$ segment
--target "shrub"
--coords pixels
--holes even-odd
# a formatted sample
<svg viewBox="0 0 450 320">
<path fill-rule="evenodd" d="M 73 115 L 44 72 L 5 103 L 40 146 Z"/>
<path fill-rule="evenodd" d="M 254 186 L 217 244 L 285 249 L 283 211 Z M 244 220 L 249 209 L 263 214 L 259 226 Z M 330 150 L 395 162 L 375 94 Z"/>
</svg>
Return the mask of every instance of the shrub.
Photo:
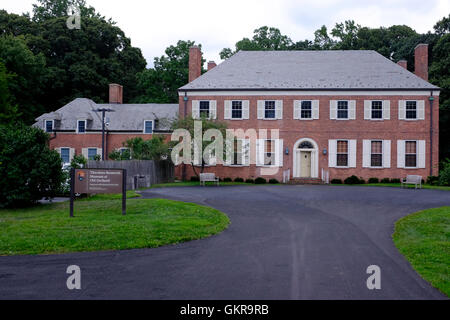
<svg viewBox="0 0 450 320">
<path fill-rule="evenodd" d="M 70 166 L 71 168 L 78 169 L 85 168 L 85 167 L 87 163 L 87 159 L 82 155 L 75 155 L 72 160 Z"/>
<path fill-rule="evenodd" d="M 379 183 L 379 179 L 377 178 L 371 177 L 373 178 L 369 178 L 368 183 L 373 184 Z"/>
<path fill-rule="evenodd" d="M 255 184 L 266 184 L 267 182 L 267 180 L 261 177 L 259 177 L 255 179 Z"/>
<path fill-rule="evenodd" d="M 394 178 L 390 180 L 390 183 L 394 183 L 397 184 L 401 183 L 401 180 L 398 178 Z"/>
<path fill-rule="evenodd" d="M 223 181 L 224 182 L 232 182 L 233 180 L 231 178 L 227 177 L 228 178 L 224 178 Z"/>
<path fill-rule="evenodd" d="M 331 184 L 342 184 L 343 183 L 341 179 L 332 179 L 331 182 Z"/>
<path fill-rule="evenodd" d="M 361 177 L 359 181 L 359 184 L 364 184 L 367 182 Z"/>
<path fill-rule="evenodd" d="M 390 178 L 384 178 L 379 182 L 383 183 L 387 184 L 385 183 L 390 183 Z"/>
<path fill-rule="evenodd" d="M 200 180 L 198 176 L 192 176 L 190 180 L 192 182 L 199 182 Z"/>
<path fill-rule="evenodd" d="M 252 179 L 247 179 L 246 178 L 245 183 L 253 184 L 256 182 Z"/>
<path fill-rule="evenodd" d="M 269 182 L 269 184 L 279 184 L 279 181 L 276 179 L 270 179 Z"/>
<path fill-rule="evenodd" d="M 24 206 L 32 204 L 44 197 L 53 197 L 61 192 L 65 177 L 62 168 L 62 161 L 60 156 L 57 151 L 49 149 L 48 145 L 49 141 L 49 135 L 40 129 L 18 124 L 13 125 L 4 125 L 0 126 L 0 207 L 11 207 Z"/>
<path fill-rule="evenodd" d="M 450 186 L 450 159 L 447 158 L 446 160 L 441 163 L 442 168 L 439 174 L 439 184 L 443 186 Z"/>
<path fill-rule="evenodd" d="M 439 177 L 437 176 L 428 176 L 426 182 L 426 184 L 433 185 L 438 185 L 439 183 Z"/>
<path fill-rule="evenodd" d="M 361 182 L 359 178 L 357 176 L 353 175 L 352 176 L 345 179 L 344 182 L 346 184 L 352 185 L 353 184 L 360 184 Z"/>
<path fill-rule="evenodd" d="M 244 181 L 244 179 L 242 178 L 238 178 L 240 177 L 236 178 L 235 177 L 234 182 L 240 183 L 243 183 Z"/>
</svg>

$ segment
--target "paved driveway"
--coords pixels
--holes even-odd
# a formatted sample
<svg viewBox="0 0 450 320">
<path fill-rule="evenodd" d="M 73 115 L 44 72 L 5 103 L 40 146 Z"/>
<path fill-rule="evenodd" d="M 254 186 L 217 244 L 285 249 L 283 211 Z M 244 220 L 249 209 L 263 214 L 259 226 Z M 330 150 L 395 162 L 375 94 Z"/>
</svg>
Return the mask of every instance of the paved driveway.
<svg viewBox="0 0 450 320">
<path fill-rule="evenodd" d="M 18 298 L 133 299 L 441 299 L 445 297 L 420 278 L 395 248 L 391 239 L 395 220 L 421 209 L 450 205 L 450 193 L 445 191 L 419 190 L 406 190 L 391 188 L 312 186 L 237 186 L 233 187 L 208 188 L 192 187 L 148 190 L 143 193 L 146 198 L 163 197 L 209 205 L 228 214 L 232 222 L 231 227 L 219 235 L 206 239 L 163 248 L 112 252 L 67 254 L 57 256 L 17 257 L 0 257 L 0 299 Z M 72 264 L 80 265 L 82 274 L 82 291 L 71 292 L 66 289 L 66 267 Z M 366 268 L 371 265 L 378 265 L 381 269 L 381 290 L 368 290 Z"/>
</svg>

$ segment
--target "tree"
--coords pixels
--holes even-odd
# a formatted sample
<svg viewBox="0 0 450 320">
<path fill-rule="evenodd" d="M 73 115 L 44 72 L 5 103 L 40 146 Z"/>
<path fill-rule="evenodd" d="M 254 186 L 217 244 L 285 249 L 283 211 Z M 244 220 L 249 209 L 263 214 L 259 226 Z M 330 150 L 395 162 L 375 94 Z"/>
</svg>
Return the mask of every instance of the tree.
<svg viewBox="0 0 450 320">
<path fill-rule="evenodd" d="M 19 115 L 17 105 L 13 105 L 11 99 L 8 86 L 8 79 L 12 77 L 7 72 L 6 68 L 0 60 L 0 124 L 4 124 L 13 122 L 17 120 Z"/>
<path fill-rule="evenodd" d="M 168 158 L 169 152 L 169 145 L 165 142 L 165 138 L 162 136 L 155 136 L 149 140 L 145 140 L 140 137 L 133 138 L 126 141 L 124 146 L 130 149 L 131 159 L 136 160 L 153 160 L 158 161 L 163 160 Z"/>
<path fill-rule="evenodd" d="M 55 151 L 49 149 L 48 145 L 49 139 L 49 135 L 40 129 L 17 124 L 15 125 L 0 125 L 0 207 L 5 207 L 24 206 L 32 204 L 43 197 L 51 197 L 55 196 L 62 186 L 64 179 L 64 175 L 62 169 L 60 155 Z"/>
<path fill-rule="evenodd" d="M 188 83 L 189 69 L 189 48 L 196 44 L 194 41 L 185 41 L 179 40 L 175 46 L 171 45 L 165 51 L 166 55 L 154 58 L 154 67 L 143 71 L 137 74 L 137 90 L 139 94 L 133 101 L 137 103 L 178 103 L 178 89 Z M 206 61 L 202 59 L 202 65 Z M 201 50 L 201 45 L 197 45 L 199 46 Z"/>
<path fill-rule="evenodd" d="M 331 32 L 332 36 L 339 39 L 334 48 L 341 50 L 353 50 L 358 48 L 357 45 L 358 35 L 359 29 L 360 31 L 361 26 L 356 24 L 353 20 L 349 20 L 342 23 L 337 23 Z"/>
<path fill-rule="evenodd" d="M 191 163 L 195 176 L 200 176 L 196 169 L 200 166 L 200 173 L 203 173 L 206 166 L 210 160 L 219 156 L 223 159 L 227 153 L 228 147 L 225 139 L 227 136 L 227 123 L 215 120 L 211 120 L 204 117 L 200 119 L 195 119 L 190 115 L 173 121 L 172 126 L 173 130 L 180 129 L 185 129 L 191 138 L 191 143 L 189 147 Z M 201 149 L 196 142 L 196 124 L 198 127 L 201 123 L 201 131 L 198 133 L 201 134 Z M 214 151 L 219 153 L 221 148 L 222 151 L 222 155 L 210 153 L 209 151 L 217 142 L 221 146 Z M 213 137 L 209 137 L 208 130 L 214 130 L 221 135 L 222 140 L 216 140 L 219 138 L 215 136 Z M 200 159 L 199 163 L 196 163 L 196 159 Z M 209 159 L 205 159 L 205 155 L 206 154 Z M 187 152 L 188 150 L 183 149 L 183 152 Z M 173 142 L 173 147 L 177 142 Z"/>
</svg>

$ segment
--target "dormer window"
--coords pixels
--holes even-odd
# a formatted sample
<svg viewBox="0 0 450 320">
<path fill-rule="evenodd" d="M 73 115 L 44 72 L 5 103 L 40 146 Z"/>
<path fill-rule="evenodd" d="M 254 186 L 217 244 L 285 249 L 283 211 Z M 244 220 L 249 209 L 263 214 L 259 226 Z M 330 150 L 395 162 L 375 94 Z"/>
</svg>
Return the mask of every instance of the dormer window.
<svg viewBox="0 0 450 320">
<path fill-rule="evenodd" d="M 86 120 L 78 120 L 77 123 L 77 133 L 85 133 L 86 131 Z"/>
<path fill-rule="evenodd" d="M 52 120 L 46 120 L 45 123 L 45 130 L 48 134 L 49 133 L 53 132 L 54 128 L 54 121 Z"/>
<path fill-rule="evenodd" d="M 154 126 L 154 124 L 153 120 L 145 120 L 144 123 L 144 133 L 147 134 L 153 134 Z"/>
</svg>

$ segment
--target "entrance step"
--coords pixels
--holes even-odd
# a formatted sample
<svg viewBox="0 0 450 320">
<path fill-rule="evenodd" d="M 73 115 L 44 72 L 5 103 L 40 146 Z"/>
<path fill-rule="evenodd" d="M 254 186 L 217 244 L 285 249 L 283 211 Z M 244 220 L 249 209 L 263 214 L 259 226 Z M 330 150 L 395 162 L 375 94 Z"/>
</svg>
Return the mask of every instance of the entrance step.
<svg viewBox="0 0 450 320">
<path fill-rule="evenodd" d="M 295 185 L 320 185 L 325 183 L 321 180 L 322 179 L 317 178 L 292 178 L 288 183 L 288 184 Z"/>
</svg>

